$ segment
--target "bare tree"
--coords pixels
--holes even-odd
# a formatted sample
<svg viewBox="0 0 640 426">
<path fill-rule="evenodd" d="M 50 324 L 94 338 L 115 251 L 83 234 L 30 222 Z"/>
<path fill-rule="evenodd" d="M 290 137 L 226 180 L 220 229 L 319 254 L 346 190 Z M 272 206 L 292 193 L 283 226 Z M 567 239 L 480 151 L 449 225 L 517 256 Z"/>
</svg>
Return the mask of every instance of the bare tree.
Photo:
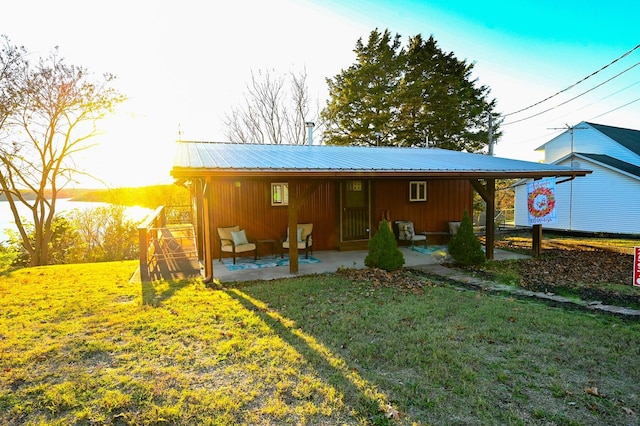
<svg viewBox="0 0 640 426">
<path fill-rule="evenodd" d="M 47 264 L 58 192 L 74 180 L 74 175 L 84 172 L 77 167 L 73 159 L 76 154 L 92 146 L 88 141 L 97 134 L 96 123 L 126 98 L 109 85 L 115 77 L 107 74 L 100 79 L 93 80 L 85 68 L 65 64 L 55 48 L 47 58 L 41 58 L 34 67 L 22 61 L 18 67 L 9 65 L 10 60 L 16 57 L 18 48 L 10 45 L 6 38 L 0 68 L 7 71 L 6 78 L 12 82 L 15 103 L 7 114 L 0 143 L 0 186 L 9 203 L 22 243 L 30 258 L 30 264 L 34 266 Z M 30 218 L 24 220 L 17 209 L 20 204 L 30 211 Z M 28 233 L 25 227 L 30 221 L 33 225 L 34 233 Z"/>
<path fill-rule="evenodd" d="M 230 113 L 225 116 L 226 133 L 229 140 L 238 143 L 277 144 L 306 144 L 306 135 L 305 122 L 317 120 L 319 108 L 315 107 L 315 112 L 311 111 L 311 97 L 308 90 L 306 69 L 299 73 L 289 73 L 287 77 L 274 75 L 273 71 L 265 70 L 251 73 L 251 84 L 247 86 L 244 103 L 236 107 L 232 107 Z M 316 124 L 316 130 L 320 128 Z"/>
<path fill-rule="evenodd" d="M 20 79 L 23 75 L 28 65 L 26 58 L 27 54 L 26 48 L 16 46 L 11 44 L 7 36 L 2 36 L 2 46 L 0 46 L 0 130 L 1 134 L 5 134 L 8 130 L 7 119 L 18 109 L 23 93 Z"/>
</svg>

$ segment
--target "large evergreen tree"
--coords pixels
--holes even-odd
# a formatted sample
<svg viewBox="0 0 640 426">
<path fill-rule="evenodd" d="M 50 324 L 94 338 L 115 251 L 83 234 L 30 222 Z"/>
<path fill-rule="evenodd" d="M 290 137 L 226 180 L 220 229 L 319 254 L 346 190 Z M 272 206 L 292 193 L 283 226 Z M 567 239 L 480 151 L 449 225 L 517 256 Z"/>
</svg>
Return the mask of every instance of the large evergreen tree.
<svg viewBox="0 0 640 426">
<path fill-rule="evenodd" d="M 403 53 L 399 35 L 393 36 L 387 29 L 382 33 L 375 31 L 371 32 L 366 46 L 360 38 L 356 44 L 355 52 L 358 61 L 332 79 L 327 79 L 330 95 L 330 99 L 322 113 L 322 117 L 329 125 L 325 131 L 325 138 L 329 144 L 342 145 L 392 145 L 395 134 L 393 127 L 399 111 L 396 95 L 401 76 L 401 62 Z"/>
<path fill-rule="evenodd" d="M 399 35 L 392 36 L 387 29 L 381 34 L 376 28 L 369 36 L 368 43 L 364 45 L 361 38 L 356 44 L 356 63 L 333 78 L 327 80 L 329 87 L 329 99 L 323 113 L 327 126 L 325 136 L 329 144 L 348 145 L 425 146 L 430 146 L 469 152 L 480 152 L 487 144 L 488 114 L 495 115 L 495 100 L 488 100 L 489 90 L 486 86 L 478 86 L 477 81 L 472 79 L 473 64 L 458 60 L 453 53 L 442 52 L 433 36 L 425 41 L 420 34 L 410 39 L 406 50 L 401 47 Z M 494 119 L 494 135 L 498 136 L 495 124 Z"/>
</svg>

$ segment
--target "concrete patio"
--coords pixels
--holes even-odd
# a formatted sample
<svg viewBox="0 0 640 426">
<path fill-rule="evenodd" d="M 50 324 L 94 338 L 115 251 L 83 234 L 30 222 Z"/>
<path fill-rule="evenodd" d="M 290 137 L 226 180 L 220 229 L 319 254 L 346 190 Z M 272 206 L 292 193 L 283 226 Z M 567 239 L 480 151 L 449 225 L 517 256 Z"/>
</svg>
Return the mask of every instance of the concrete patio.
<svg viewBox="0 0 640 426">
<path fill-rule="evenodd" d="M 231 271 L 222 263 L 216 259 L 213 263 L 214 278 L 220 282 L 229 282 L 259 280 L 270 280 L 289 277 L 334 272 L 340 268 L 365 268 L 364 261 L 368 251 L 314 251 L 312 256 L 321 261 L 317 263 L 299 265 L 299 273 L 295 275 L 289 274 L 289 266 L 281 266 L 265 268 Z M 424 254 L 409 247 L 399 247 L 405 258 L 405 267 L 417 267 L 444 263 L 447 259 L 446 246 L 430 247 L 437 249 L 431 253 Z M 495 260 L 525 258 L 530 257 L 502 250 L 495 249 L 494 254 Z"/>
</svg>

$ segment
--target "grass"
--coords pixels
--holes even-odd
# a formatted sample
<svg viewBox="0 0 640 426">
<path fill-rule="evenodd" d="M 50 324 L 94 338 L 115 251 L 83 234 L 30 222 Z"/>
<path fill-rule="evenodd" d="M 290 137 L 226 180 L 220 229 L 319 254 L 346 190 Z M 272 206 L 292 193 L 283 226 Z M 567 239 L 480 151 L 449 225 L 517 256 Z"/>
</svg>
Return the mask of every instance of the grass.
<svg viewBox="0 0 640 426">
<path fill-rule="evenodd" d="M 0 276 L 0 424 L 190 424 L 228 425 L 233 424 L 352 424 L 559 424 L 570 425 L 639 424 L 640 407 L 640 368 L 640 323 L 578 311 L 565 311 L 551 306 L 436 285 L 420 293 L 403 293 L 396 289 L 349 281 L 338 275 L 321 275 L 266 282 L 251 282 L 229 287 L 206 288 L 200 281 L 129 284 L 135 261 L 98 264 L 66 265 L 22 269 Z"/>
</svg>

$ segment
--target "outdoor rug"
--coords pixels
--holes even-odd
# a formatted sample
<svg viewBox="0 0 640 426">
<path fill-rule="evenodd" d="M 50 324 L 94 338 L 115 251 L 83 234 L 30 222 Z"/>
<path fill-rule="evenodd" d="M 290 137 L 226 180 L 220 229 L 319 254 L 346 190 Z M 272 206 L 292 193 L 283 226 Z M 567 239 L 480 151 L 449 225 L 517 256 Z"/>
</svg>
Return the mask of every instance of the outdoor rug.
<svg viewBox="0 0 640 426">
<path fill-rule="evenodd" d="M 442 246 L 429 246 L 425 247 L 421 245 L 415 245 L 413 246 L 409 246 L 410 250 L 422 253 L 423 254 L 432 254 L 438 251 L 444 250 Z"/>
<path fill-rule="evenodd" d="M 229 271 L 235 271 L 251 269 L 267 268 L 281 266 L 289 266 L 289 258 L 287 257 L 283 258 L 270 256 L 269 258 L 264 258 L 256 260 L 252 258 L 242 257 L 244 258 L 236 258 L 236 263 L 234 266 L 232 258 L 224 258 L 223 263 Z M 321 261 L 309 255 L 309 259 L 300 256 L 298 261 L 299 265 L 319 263 Z"/>
</svg>

